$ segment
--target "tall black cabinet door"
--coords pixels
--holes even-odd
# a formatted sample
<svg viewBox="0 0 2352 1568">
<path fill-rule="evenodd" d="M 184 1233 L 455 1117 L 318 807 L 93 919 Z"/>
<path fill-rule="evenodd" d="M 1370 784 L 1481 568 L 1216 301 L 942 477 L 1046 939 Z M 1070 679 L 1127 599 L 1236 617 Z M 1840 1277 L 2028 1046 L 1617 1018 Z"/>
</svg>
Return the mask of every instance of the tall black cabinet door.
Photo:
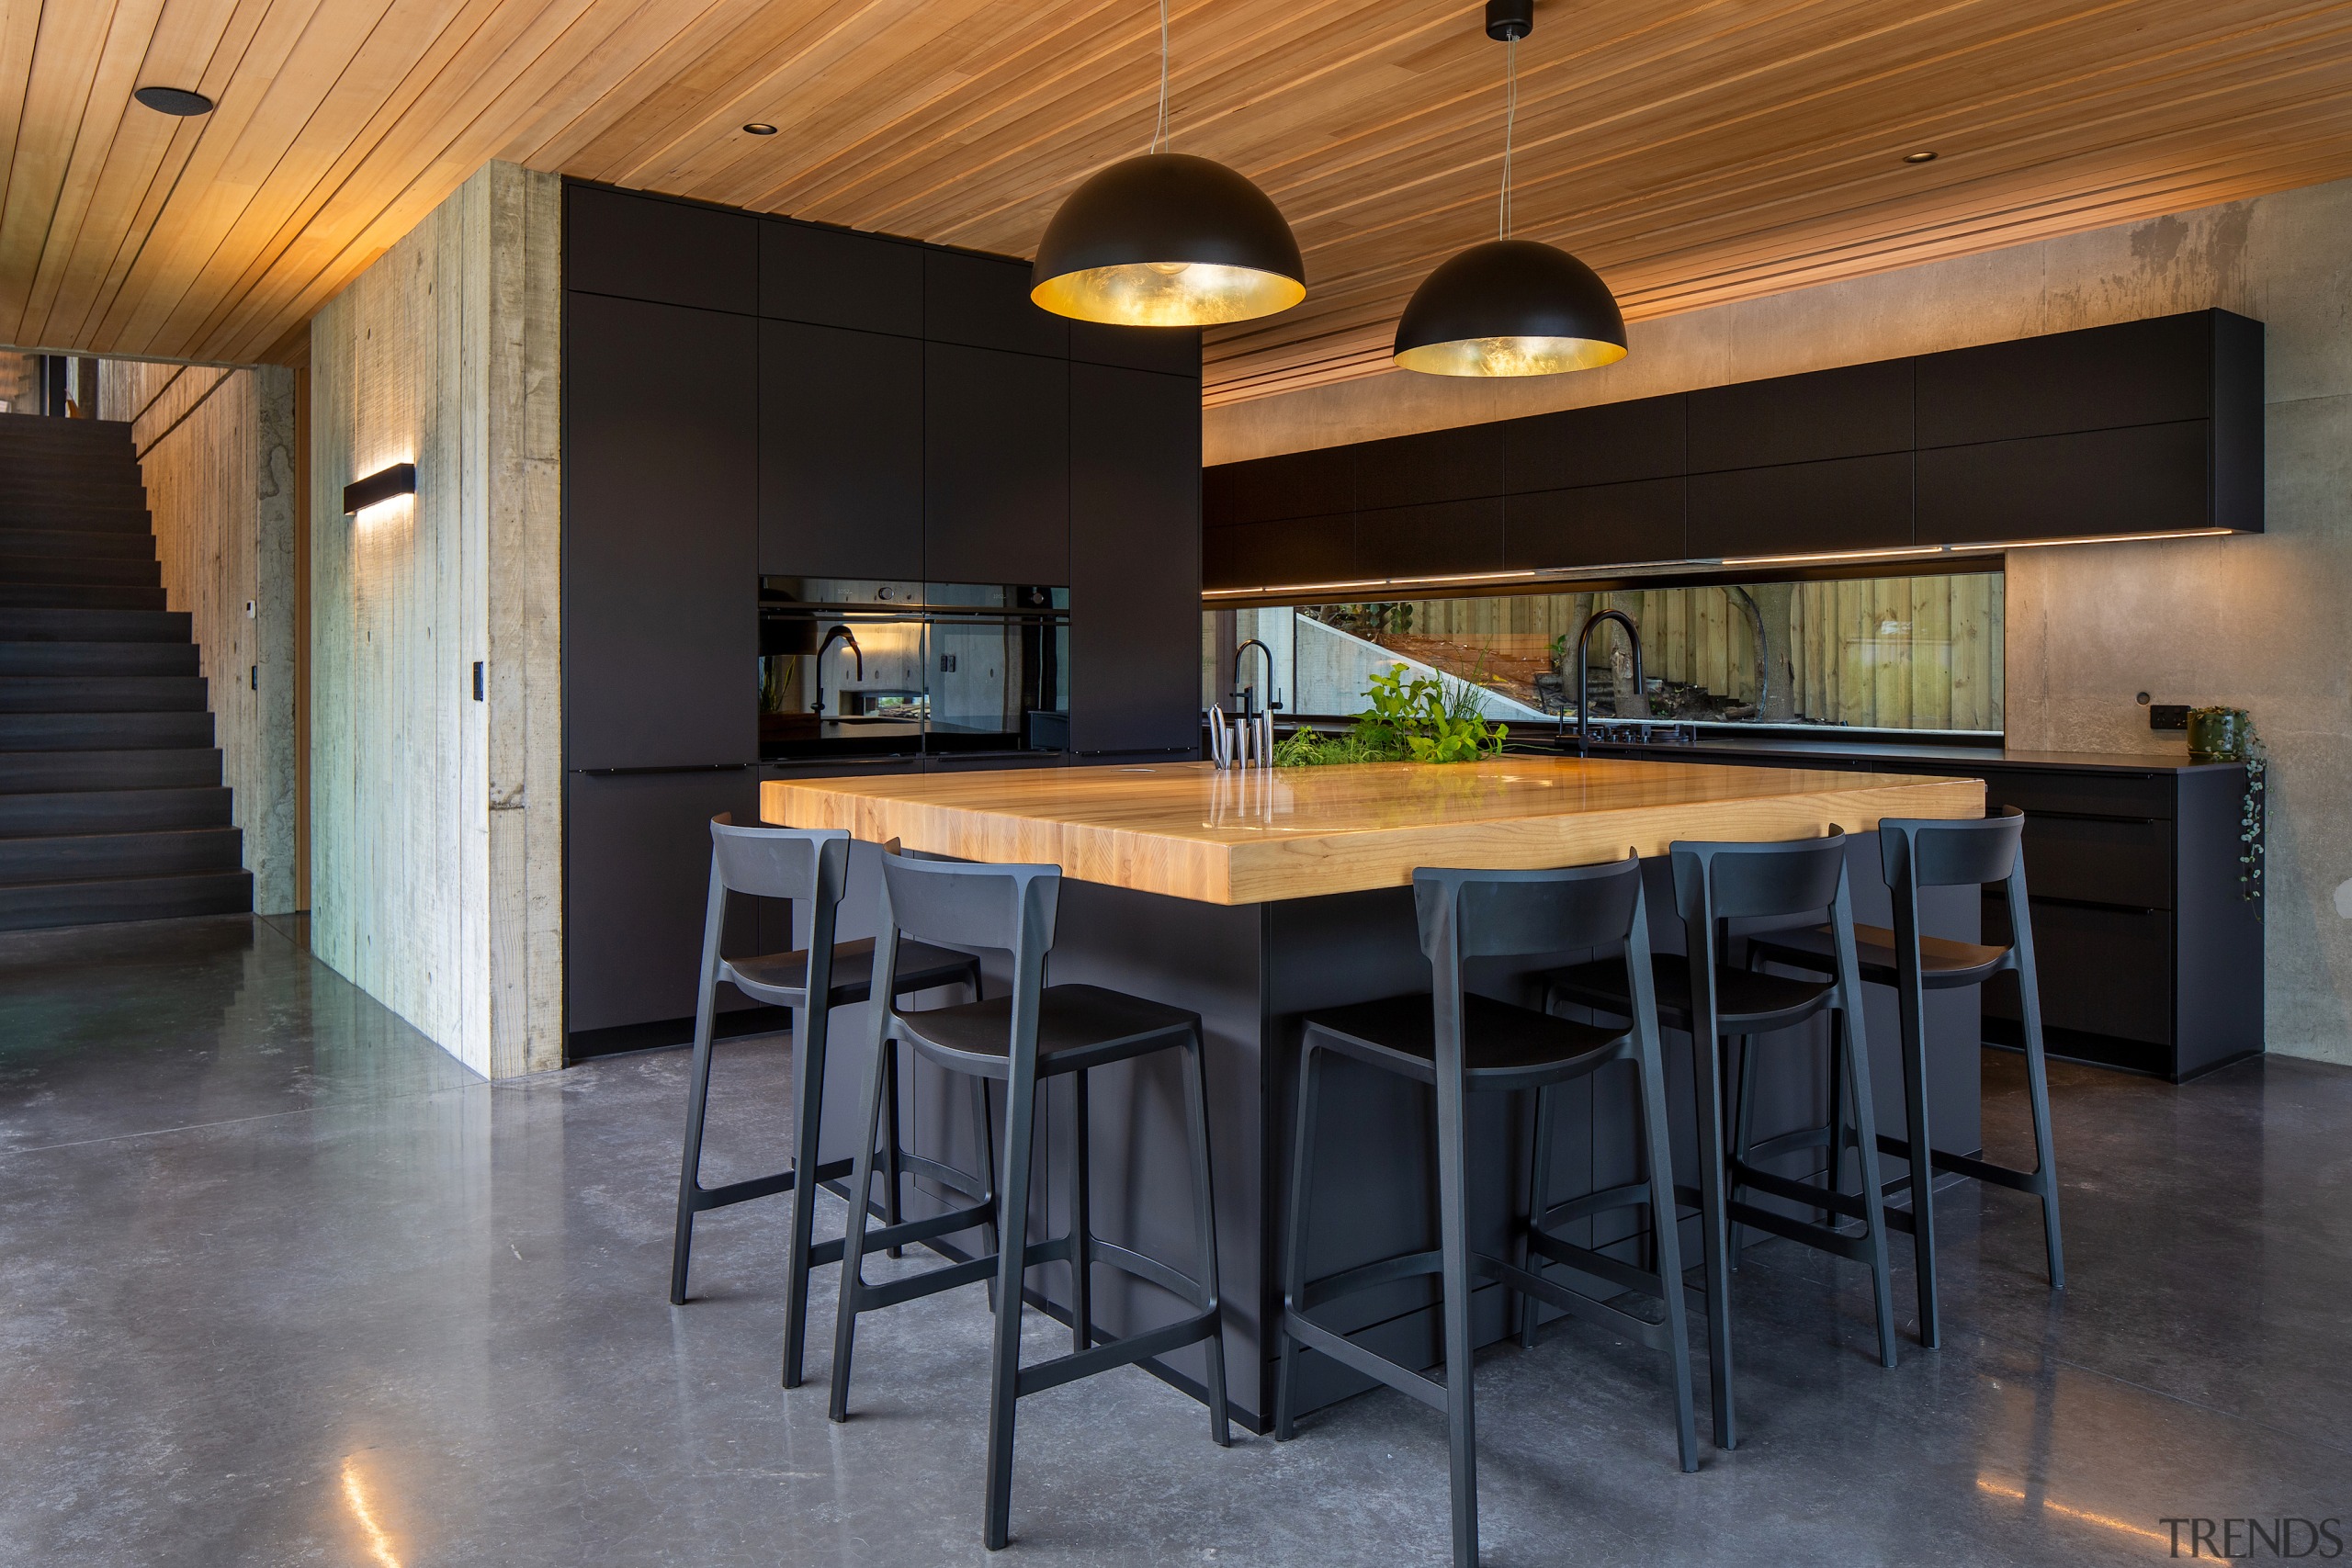
<svg viewBox="0 0 2352 1568">
<path fill-rule="evenodd" d="M 1070 518 L 1072 746 L 1080 753 L 1194 749 L 1199 739 L 1201 513 L 1199 386 L 1193 378 L 1086 364 L 1070 367 Z"/>
<path fill-rule="evenodd" d="M 757 759 L 756 322 L 736 315 L 574 293 L 567 297 L 565 383 L 564 649 L 568 767 L 622 768 L 750 762 Z"/>
<path fill-rule="evenodd" d="M 933 343 L 925 346 L 925 578 L 939 582 L 1069 585 L 1069 579 L 1070 424 L 1069 362 L 997 350 Z"/>
<path fill-rule="evenodd" d="M 922 569 L 923 344 L 908 338 L 771 320 L 760 324 L 759 492 L 759 571 L 774 575 L 921 580 Z"/>
</svg>

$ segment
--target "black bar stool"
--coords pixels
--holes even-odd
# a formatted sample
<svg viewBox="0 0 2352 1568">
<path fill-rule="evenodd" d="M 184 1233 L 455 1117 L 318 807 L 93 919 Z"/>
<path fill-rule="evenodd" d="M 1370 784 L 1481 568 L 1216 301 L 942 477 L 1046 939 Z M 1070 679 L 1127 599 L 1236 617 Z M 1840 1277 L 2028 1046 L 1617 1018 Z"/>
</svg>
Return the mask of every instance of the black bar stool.
<svg viewBox="0 0 2352 1568">
<path fill-rule="evenodd" d="M 1283 1269 L 1285 1307 L 1280 1323 L 1276 1439 L 1292 1436 L 1293 1384 L 1298 1350 L 1313 1349 L 1447 1414 L 1451 1459 L 1454 1562 L 1475 1564 L 1477 1548 L 1470 1299 L 1473 1274 L 1627 1335 L 1670 1355 L 1676 1388 L 1676 1416 L 1682 1469 L 1698 1468 L 1668 1130 L 1638 860 L 1532 873 L 1418 869 L 1414 884 L 1421 944 L 1432 964 L 1434 991 L 1316 1012 L 1306 1018 Z M 1547 1206 L 1540 1182 L 1545 1161 L 1531 1153 L 1530 1252 L 1663 1302 L 1660 1324 L 1567 1290 L 1528 1269 L 1469 1250 L 1465 1182 L 1465 1095 L 1475 1092 L 1550 1091 L 1620 1060 L 1635 1066 L 1648 1179 L 1577 1205 Z M 1303 1276 L 1317 1102 L 1324 1055 L 1332 1052 L 1435 1088 L 1441 1247 L 1392 1258 L 1310 1282 Z M 1580 1024 L 1464 991 L 1462 976 L 1467 960 L 1622 945 L 1621 981 L 1631 999 L 1633 1027 L 1618 1030 Z M 1444 1382 L 1364 1348 L 1308 1315 L 1316 1308 L 1352 1292 L 1427 1273 L 1441 1279 Z M 1652 1273 L 1549 1235 L 1547 1225 L 1604 1209 L 1640 1205 L 1651 1210 L 1657 1270 Z"/>
<path fill-rule="evenodd" d="M 810 1172 L 810 1183 L 840 1184 L 853 1168 L 848 1158 L 820 1165 L 818 1148 L 831 1009 L 866 1001 L 875 944 L 872 940 L 833 941 L 838 906 L 844 891 L 850 836 L 842 830 L 735 827 L 729 813 L 711 821 L 713 847 L 673 1258 L 670 1301 L 683 1305 L 686 1293 L 694 1219 L 702 1212 L 786 1191 L 797 1191 L 788 1250 L 785 1384 L 798 1386 L 805 1337 L 808 1270 L 840 1258 L 839 1240 L 812 1245 L 813 1194 L 800 1190 L 797 1172 Z M 782 1172 L 708 1189 L 699 1183 L 699 1172 L 707 1100 L 717 987 L 724 981 L 759 1002 L 792 1009 L 796 1049 L 793 1095 L 794 1167 Z M 729 960 L 718 952 L 729 893 L 808 902 L 810 915 L 809 948 Z M 909 944 L 898 969 L 898 995 L 961 983 L 980 995 L 979 962 L 971 954 Z M 898 1158 L 894 1097 L 890 1159 Z M 825 1007 L 809 1007 L 810 995 L 824 995 Z"/>
<path fill-rule="evenodd" d="M 869 1203 L 852 1201 L 833 1356 L 830 1417 L 845 1420 L 857 1314 L 993 1277 L 995 1317 L 984 1542 L 992 1551 L 1007 1544 L 1016 1399 L 1205 1340 L 1211 1436 L 1221 1447 L 1229 1444 L 1202 1038 L 1197 1014 L 1098 987 L 1043 984 L 1044 961 L 1053 942 L 1061 872 L 1055 866 L 944 863 L 885 851 L 882 933 L 876 967 L 894 997 L 909 937 L 1012 951 L 1014 987 L 1009 997 L 910 1013 L 875 1008 L 875 1055 L 865 1091 L 863 1136 L 849 1190 L 861 1198 L 871 1190 L 877 1129 L 899 1044 L 954 1072 L 1008 1084 L 1001 1169 L 978 1178 L 912 1155 L 902 1165 L 976 1201 L 943 1215 L 869 1229 Z M 1201 1274 L 1198 1280 L 1090 1232 L 1085 1151 L 1087 1071 L 1170 1048 L 1190 1055 L 1184 1083 Z M 1033 1140 L 1040 1079 L 1071 1077 L 1079 1127 L 1070 1232 L 1045 1242 L 1028 1242 Z M 1106 1340 L 1091 1322 L 1089 1269 L 1099 1263 L 1176 1294 L 1196 1309 L 1174 1324 Z M 1071 1353 L 1026 1368 L 1019 1364 L 1023 1270 L 1050 1260 L 1069 1263 L 1074 1282 Z M 994 1221 L 996 1253 L 876 1284 L 862 1279 L 862 1259 L 867 1254 Z"/>
<path fill-rule="evenodd" d="M 1883 819 L 1878 826 L 1885 879 L 1894 895 L 1894 928 L 1856 927 L 1860 979 L 1898 991 L 1908 1138 L 1879 1135 L 1879 1150 L 1910 1165 L 1911 1210 L 1889 1212 L 1890 1224 L 1914 1235 L 1922 1341 L 1930 1348 L 1939 1343 L 1932 1193 L 1933 1171 L 1958 1174 L 2037 1197 L 2041 1207 L 2050 1288 L 2064 1289 L 2063 1255 L 2048 1088 L 2021 838 L 2024 813 L 2008 807 L 1982 820 Z M 2036 1163 L 2029 1171 L 1933 1149 L 1926 1083 L 1925 992 L 1982 986 L 2002 972 L 2016 975 L 2019 988 Z M 1920 935 L 1918 913 L 1920 888 L 2004 884 L 2013 941 L 2009 945 L 1971 943 Z M 1825 929 L 1775 932 L 1750 940 L 1749 961 L 1824 973 L 1830 958 L 1829 933 Z"/>
<path fill-rule="evenodd" d="M 1737 1445 L 1732 1381 L 1729 1225 L 1740 1222 L 1870 1267 L 1882 1365 L 1897 1362 L 1876 1134 L 1862 1022 L 1843 831 L 1833 827 L 1826 837 L 1783 843 L 1679 842 L 1669 845 L 1677 903 L 1685 929 L 1688 955 L 1657 954 L 1653 960 L 1659 1021 L 1691 1034 L 1695 1057 L 1700 1186 L 1690 1201 L 1701 1209 L 1714 1438 L 1723 1449 Z M 1739 1147 L 1726 1159 L 1721 1039 L 1739 1038 L 1744 1074 L 1759 1036 L 1789 1029 L 1826 1011 L 1832 1016 L 1830 1126 L 1798 1132 L 1748 1150 L 1744 1122 L 1737 1127 Z M 1821 981 L 1765 975 L 1732 966 L 1724 959 L 1726 920 L 1819 915 L 1826 910 L 1838 973 Z M 1814 1188 L 1748 1163 L 1810 1146 L 1839 1146 L 1841 1077 L 1849 1090 L 1859 1131 L 1860 1193 L 1843 1192 L 1835 1159 L 1827 1186 Z M 1565 1004 L 1629 1017 L 1623 973 L 1618 965 L 1589 963 L 1548 976 L 1546 1009 Z M 1800 1220 L 1740 1201 L 1743 1187 L 1810 1207 L 1823 1215 L 1820 1223 Z M 1863 1222 L 1861 1235 L 1841 1232 L 1832 1215 Z"/>
</svg>

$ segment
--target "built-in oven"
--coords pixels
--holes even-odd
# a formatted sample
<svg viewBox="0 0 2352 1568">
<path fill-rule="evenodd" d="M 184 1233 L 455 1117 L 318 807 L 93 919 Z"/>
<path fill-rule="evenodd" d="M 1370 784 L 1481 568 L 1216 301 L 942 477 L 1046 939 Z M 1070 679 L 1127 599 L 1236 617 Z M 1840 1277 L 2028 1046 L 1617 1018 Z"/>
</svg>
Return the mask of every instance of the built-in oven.
<svg viewBox="0 0 2352 1568">
<path fill-rule="evenodd" d="M 1051 753 L 1067 750 L 1069 728 L 1069 591 L 1061 587 L 762 577 L 759 684 L 761 754 L 763 760 L 999 753 Z"/>
</svg>

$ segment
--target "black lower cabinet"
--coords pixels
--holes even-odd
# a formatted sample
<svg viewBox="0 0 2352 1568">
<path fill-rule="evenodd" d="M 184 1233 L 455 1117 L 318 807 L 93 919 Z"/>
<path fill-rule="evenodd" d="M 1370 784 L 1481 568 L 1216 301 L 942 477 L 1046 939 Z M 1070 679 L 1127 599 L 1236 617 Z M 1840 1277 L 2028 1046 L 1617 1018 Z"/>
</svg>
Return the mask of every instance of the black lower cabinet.
<svg viewBox="0 0 2352 1568">
<path fill-rule="evenodd" d="M 1151 751 L 1193 754 L 1199 741 L 1200 545 L 1198 444 L 1172 440 L 1171 433 L 1197 429 L 1198 387 L 1193 379 L 1128 368 L 1074 363 L 1070 367 L 1071 746 L 1080 755 Z"/>
<path fill-rule="evenodd" d="M 690 1037 L 710 863 L 709 819 L 730 811 L 739 822 L 757 821 L 757 774 L 749 769 L 600 775 L 573 773 L 567 784 L 566 961 L 569 996 L 567 1055 L 573 1059 L 616 1050 L 675 1044 Z M 724 950 L 741 954 L 790 944 L 768 940 L 783 934 L 782 916 L 761 900 L 734 899 Z M 729 990 L 721 1003 L 734 1010 L 750 1005 Z"/>
</svg>

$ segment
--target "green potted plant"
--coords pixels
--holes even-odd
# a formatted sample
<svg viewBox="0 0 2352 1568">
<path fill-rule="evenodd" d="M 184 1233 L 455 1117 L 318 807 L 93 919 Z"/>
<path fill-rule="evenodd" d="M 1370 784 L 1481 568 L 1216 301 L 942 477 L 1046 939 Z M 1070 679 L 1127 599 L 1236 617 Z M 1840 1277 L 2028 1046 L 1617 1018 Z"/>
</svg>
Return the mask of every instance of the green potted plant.
<svg viewBox="0 0 2352 1568">
<path fill-rule="evenodd" d="M 2190 760 L 2199 762 L 2236 762 L 2245 767 L 2246 784 L 2242 805 L 2240 864 L 2242 897 L 2258 907 L 2263 895 L 2265 795 L 2267 784 L 2267 755 L 2246 709 L 2223 706 L 2192 707 L 2187 719 Z"/>
</svg>

